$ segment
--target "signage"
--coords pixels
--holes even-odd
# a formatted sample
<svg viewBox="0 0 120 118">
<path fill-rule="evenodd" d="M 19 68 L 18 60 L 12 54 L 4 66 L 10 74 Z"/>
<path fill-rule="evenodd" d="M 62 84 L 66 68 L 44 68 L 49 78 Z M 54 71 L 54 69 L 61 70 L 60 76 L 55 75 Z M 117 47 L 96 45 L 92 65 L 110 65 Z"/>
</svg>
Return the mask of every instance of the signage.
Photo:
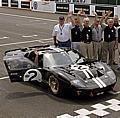
<svg viewBox="0 0 120 118">
<path fill-rule="evenodd" d="M 34 10 L 37 10 L 38 6 L 38 4 L 36 0 L 35 2 L 34 0 L 33 5 Z"/>
<path fill-rule="evenodd" d="M 11 7 L 18 7 L 18 1 L 16 0 L 11 0 Z"/>
<path fill-rule="evenodd" d="M 112 14 L 109 16 L 112 17 L 114 16 L 114 7 L 113 6 L 111 7 L 107 6 L 109 7 L 105 6 L 95 6 L 95 10 L 98 15 L 98 16 L 102 16 L 102 13 L 107 13 L 109 10 L 112 11 Z"/>
<path fill-rule="evenodd" d="M 78 10 L 79 12 L 82 8 L 83 10 L 85 13 L 85 14 L 89 15 L 90 13 L 90 6 L 89 5 L 85 5 L 75 4 L 74 7 L 74 13 L 78 13 Z"/>
<path fill-rule="evenodd" d="M 26 8 L 30 9 L 30 1 L 21 1 L 21 8 Z"/>
<path fill-rule="evenodd" d="M 2 6 L 8 6 L 8 0 L 2 0 Z"/>
<path fill-rule="evenodd" d="M 56 12 L 69 12 L 69 4 L 60 3 L 56 3 Z"/>
</svg>

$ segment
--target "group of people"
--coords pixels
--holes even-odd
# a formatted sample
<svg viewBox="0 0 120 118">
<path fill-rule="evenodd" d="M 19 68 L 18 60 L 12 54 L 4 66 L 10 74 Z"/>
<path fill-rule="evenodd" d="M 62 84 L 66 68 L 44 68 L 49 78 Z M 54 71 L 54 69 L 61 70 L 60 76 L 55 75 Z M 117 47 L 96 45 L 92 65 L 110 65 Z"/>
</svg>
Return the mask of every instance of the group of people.
<svg viewBox="0 0 120 118">
<path fill-rule="evenodd" d="M 94 59 L 102 61 L 107 63 L 111 65 L 116 64 L 115 57 L 118 58 L 119 55 L 115 55 L 115 54 L 116 48 L 120 54 L 120 33 L 119 20 L 118 16 L 116 16 L 113 18 L 109 18 L 112 12 L 110 11 L 102 16 L 100 19 L 97 14 L 98 13 L 93 12 L 94 16 L 95 16 L 92 24 L 90 24 L 90 22 L 89 17 L 84 14 L 84 11 L 80 10 L 82 11 L 78 11 L 77 16 L 73 16 L 71 11 L 67 16 L 65 19 L 63 15 L 59 17 L 59 22 L 56 26 L 55 24 L 52 35 L 54 40 L 54 45 L 59 47 L 63 47 L 72 48 L 77 50 L 85 57 L 90 59 Z M 82 21 L 80 16 L 83 16 L 83 20 Z"/>
</svg>

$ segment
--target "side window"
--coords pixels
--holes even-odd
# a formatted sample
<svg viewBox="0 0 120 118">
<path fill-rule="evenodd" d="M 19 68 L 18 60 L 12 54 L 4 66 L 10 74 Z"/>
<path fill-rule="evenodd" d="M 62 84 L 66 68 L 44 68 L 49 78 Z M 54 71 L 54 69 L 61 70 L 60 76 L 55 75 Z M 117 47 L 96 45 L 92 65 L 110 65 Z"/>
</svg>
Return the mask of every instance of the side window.
<svg viewBox="0 0 120 118">
<path fill-rule="evenodd" d="M 21 67 L 19 66 L 21 65 L 17 59 L 13 60 L 6 60 L 6 64 L 9 70 L 15 70 Z"/>
<path fill-rule="evenodd" d="M 6 64 L 9 70 L 18 70 L 25 69 L 34 68 L 35 67 L 34 64 L 27 59 L 23 60 L 24 59 L 16 59 L 12 60 L 6 60 Z"/>
</svg>

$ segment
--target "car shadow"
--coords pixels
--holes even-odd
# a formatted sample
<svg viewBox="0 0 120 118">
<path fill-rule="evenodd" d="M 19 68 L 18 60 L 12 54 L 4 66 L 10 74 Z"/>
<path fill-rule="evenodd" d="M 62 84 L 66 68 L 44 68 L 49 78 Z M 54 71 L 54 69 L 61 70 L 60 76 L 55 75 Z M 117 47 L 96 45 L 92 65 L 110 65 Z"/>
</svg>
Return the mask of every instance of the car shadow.
<svg viewBox="0 0 120 118">
<path fill-rule="evenodd" d="M 62 102 L 66 104 L 77 105 L 88 105 L 89 104 L 90 105 L 98 103 L 109 100 L 110 99 L 112 99 L 118 96 L 116 95 L 112 95 L 108 93 L 106 93 L 102 95 L 90 97 L 91 96 L 77 96 L 71 95 L 70 93 L 68 94 L 67 94 L 61 97 L 58 97 L 50 94 L 49 96 L 50 98 L 55 100 L 59 102 Z"/>
<path fill-rule="evenodd" d="M 8 93 L 8 96 L 7 94 L 6 99 L 12 100 L 14 99 L 27 98 L 28 97 L 41 96 L 48 94 L 46 93 L 47 91 L 45 87 L 42 87 L 42 85 L 40 86 L 41 85 L 35 82 L 22 82 L 19 84 L 24 84 L 25 86 L 29 86 L 34 88 L 40 91 L 35 92 L 37 91 L 33 92 L 18 92 Z M 46 91 L 46 92 L 45 93 L 45 91 Z"/>
<path fill-rule="evenodd" d="M 44 93 L 40 92 L 32 92 L 28 93 L 22 92 L 13 92 L 15 93 L 11 93 L 6 96 L 6 98 L 10 100 L 22 98 L 32 97 L 42 95 L 44 95 Z"/>
<path fill-rule="evenodd" d="M 49 90 L 47 85 L 41 84 L 37 82 L 28 82 L 30 83 L 26 82 L 28 83 L 22 83 L 20 84 L 24 84 L 24 85 L 32 87 L 40 91 L 34 92 L 28 92 L 30 93 L 22 92 L 17 92 L 11 93 L 6 96 L 6 98 L 10 100 L 15 99 L 24 98 L 37 96 L 41 96 L 45 95 L 49 97 L 51 99 L 55 100 L 55 101 L 64 103 L 66 104 L 77 105 L 81 104 L 79 105 L 84 105 L 88 104 L 86 105 L 90 104 L 89 105 L 98 103 L 109 100 L 110 99 L 112 99 L 118 96 L 116 95 L 115 95 L 107 93 L 97 96 L 89 97 L 91 96 L 77 96 L 73 95 L 71 91 L 66 91 L 63 96 L 56 96 L 52 94 Z"/>
</svg>

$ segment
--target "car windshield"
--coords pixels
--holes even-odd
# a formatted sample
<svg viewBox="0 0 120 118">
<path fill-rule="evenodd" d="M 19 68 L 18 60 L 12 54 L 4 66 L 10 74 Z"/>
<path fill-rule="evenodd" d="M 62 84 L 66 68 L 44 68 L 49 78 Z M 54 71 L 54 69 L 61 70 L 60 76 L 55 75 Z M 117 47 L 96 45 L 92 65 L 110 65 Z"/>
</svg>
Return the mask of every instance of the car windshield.
<svg viewBox="0 0 120 118">
<path fill-rule="evenodd" d="M 67 53 L 63 52 L 58 52 L 56 53 L 46 53 L 44 56 L 44 67 L 54 67 L 58 66 L 69 65 L 73 64 L 73 62 Z"/>
<path fill-rule="evenodd" d="M 68 53 L 68 54 L 74 63 L 83 63 L 85 60 L 85 58 L 76 51 L 71 50 L 66 52 Z"/>
</svg>

